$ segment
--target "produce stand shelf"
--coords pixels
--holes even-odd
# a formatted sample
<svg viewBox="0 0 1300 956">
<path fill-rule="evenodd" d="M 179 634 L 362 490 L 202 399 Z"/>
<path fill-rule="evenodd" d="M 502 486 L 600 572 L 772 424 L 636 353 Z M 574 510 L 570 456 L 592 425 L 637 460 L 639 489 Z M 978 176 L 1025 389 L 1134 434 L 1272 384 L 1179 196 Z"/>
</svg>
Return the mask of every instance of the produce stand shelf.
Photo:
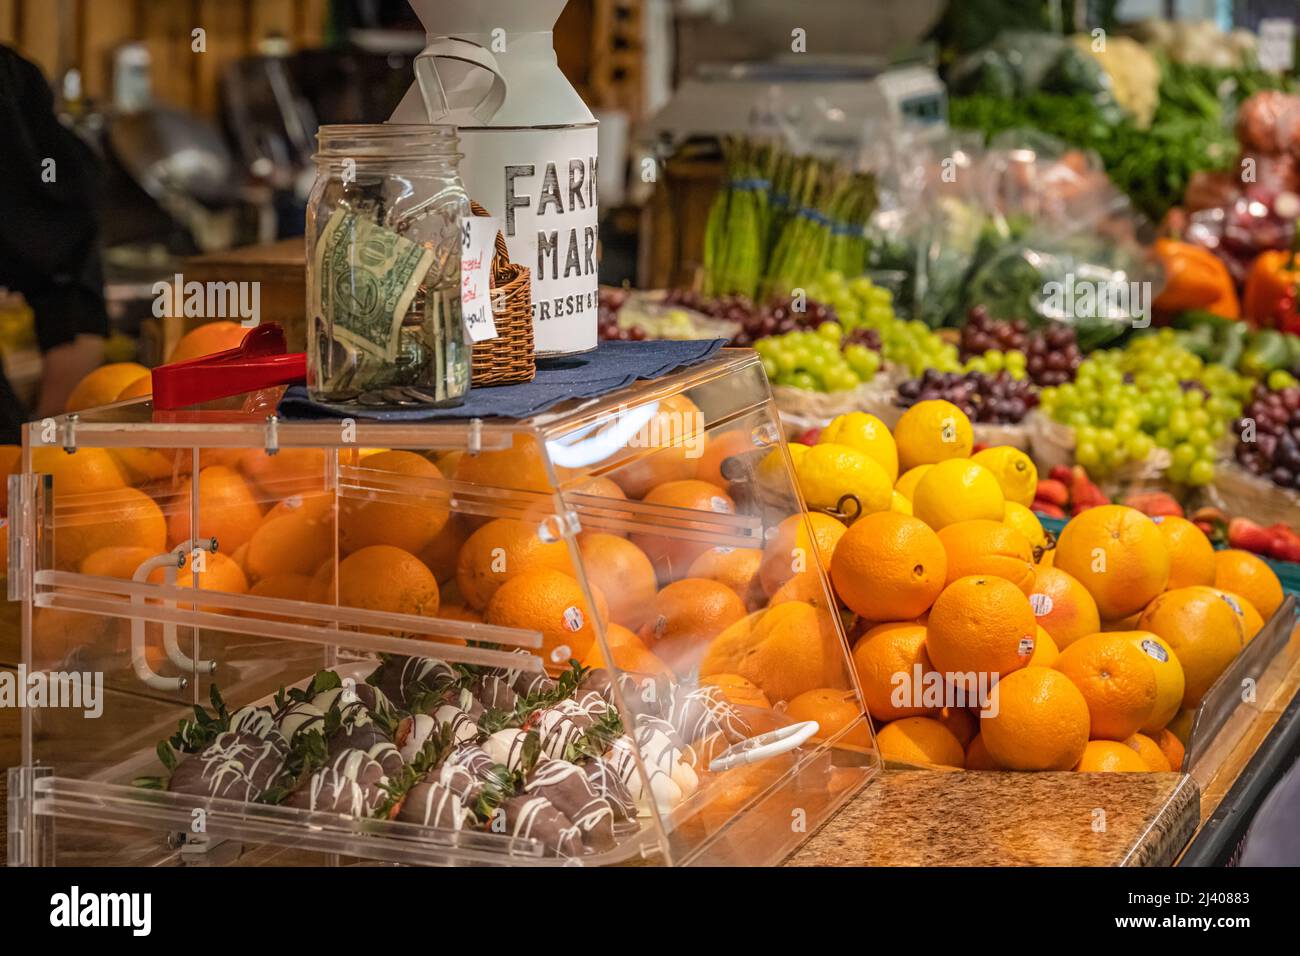
<svg viewBox="0 0 1300 956">
<path fill-rule="evenodd" d="M 29 673 L 102 673 L 103 716 L 64 707 L 23 710 L 22 762 L 8 777 L 8 859 L 15 866 L 117 861 L 151 865 L 240 863 L 244 855 L 275 845 L 334 859 L 425 865 L 598 865 L 650 859 L 673 864 L 776 864 L 877 774 L 880 766 L 839 619 L 828 613 L 829 583 L 816 566 L 817 602 L 745 600 L 693 568 L 703 554 L 761 548 L 783 521 L 807 522 L 761 365 L 752 353 L 730 351 L 682 371 L 527 419 L 413 423 L 275 420 L 276 391 L 213 407 L 158 414 L 141 398 L 28 427 L 21 471 L 10 481 L 10 599 L 22 602 L 22 662 Z M 624 753 L 622 814 L 608 830 L 569 829 L 561 812 L 551 836 L 525 825 L 550 773 L 600 775 Z M 267 746 L 274 777 L 247 780 L 234 795 L 188 770 L 234 761 L 227 749 Z M 813 688 L 831 688 L 857 715 L 821 732 L 786 716 L 780 703 Z M 735 612 L 706 632 L 658 600 L 670 586 L 686 578 L 688 594 L 726 592 Z M 361 754 L 353 735 L 367 738 L 378 790 L 326 805 L 316 794 L 338 783 L 339 753 Z M 708 678 L 747 667 L 747 641 L 761 661 L 769 633 L 802 649 L 750 672 L 758 696 L 735 704 Z M 605 566 L 630 549 L 625 536 L 645 549 L 644 596 L 629 601 L 630 580 Z M 728 767 L 716 759 L 737 745 L 778 730 L 790 744 L 748 748 Z M 724 630 L 742 644 L 724 668 L 709 657 Z M 634 654 L 616 628 L 640 628 L 657 653 Z M 509 544 L 471 561 L 474 536 Z M 482 755 L 477 785 L 452 771 Z M 464 804 L 443 799 L 453 785 L 466 787 Z"/>
</svg>

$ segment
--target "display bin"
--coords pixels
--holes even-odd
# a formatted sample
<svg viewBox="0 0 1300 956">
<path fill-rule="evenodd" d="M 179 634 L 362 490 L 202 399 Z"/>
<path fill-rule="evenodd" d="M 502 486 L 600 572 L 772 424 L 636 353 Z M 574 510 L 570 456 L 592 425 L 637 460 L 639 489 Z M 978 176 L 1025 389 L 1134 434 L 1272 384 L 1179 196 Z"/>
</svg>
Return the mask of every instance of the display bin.
<svg viewBox="0 0 1300 956">
<path fill-rule="evenodd" d="M 9 863 L 18 865 L 238 863 L 278 845 L 321 861 L 423 864 L 770 864 L 784 857 L 881 767 L 824 569 L 796 546 L 807 523 L 765 376 L 753 352 L 725 351 L 696 367 L 524 420 L 277 420 L 277 390 L 177 412 L 155 412 L 145 398 L 28 425 L 20 472 L 10 480 L 10 599 L 21 602 L 25 679 L 71 691 L 75 674 L 102 683 L 98 716 L 86 701 L 48 700 L 22 710 L 22 765 L 10 772 Z M 570 772 L 551 760 L 580 768 L 596 805 L 570 821 L 542 769 Z M 785 713 L 789 700 L 810 690 L 827 690 L 834 705 L 816 729 Z M 363 729 L 382 780 L 334 759 Z M 478 745 L 491 766 L 467 760 L 474 784 L 448 770 Z M 744 751 L 745 741 L 788 727 L 781 742 Z M 715 763 L 724 751 L 750 762 Z M 405 753 L 393 764 L 383 739 Z"/>
</svg>

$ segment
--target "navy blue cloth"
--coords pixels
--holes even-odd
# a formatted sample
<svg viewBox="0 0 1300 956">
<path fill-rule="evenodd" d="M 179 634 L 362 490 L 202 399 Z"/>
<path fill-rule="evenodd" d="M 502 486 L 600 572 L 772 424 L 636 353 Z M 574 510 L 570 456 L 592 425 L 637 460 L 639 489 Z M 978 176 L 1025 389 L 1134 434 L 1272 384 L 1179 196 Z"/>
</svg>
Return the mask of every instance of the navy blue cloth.
<svg viewBox="0 0 1300 956">
<path fill-rule="evenodd" d="M 532 381 L 519 384 L 472 388 L 463 405 L 447 408 L 398 407 L 394 408 L 314 402 L 303 385 L 288 388 L 276 412 L 284 420 L 307 420 L 350 417 L 400 422 L 498 417 L 517 419 L 530 417 L 569 399 L 595 398 L 623 388 L 640 379 L 654 379 L 708 359 L 727 343 L 723 339 L 709 340 L 657 340 L 637 342 L 602 341 L 596 350 L 567 359 L 544 360 Z"/>
</svg>

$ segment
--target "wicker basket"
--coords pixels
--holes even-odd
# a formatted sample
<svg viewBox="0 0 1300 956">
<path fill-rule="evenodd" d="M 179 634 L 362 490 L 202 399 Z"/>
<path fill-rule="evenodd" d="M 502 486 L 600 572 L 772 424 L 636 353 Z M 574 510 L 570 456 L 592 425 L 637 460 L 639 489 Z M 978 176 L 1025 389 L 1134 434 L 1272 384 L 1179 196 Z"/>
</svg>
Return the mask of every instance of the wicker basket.
<svg viewBox="0 0 1300 956">
<path fill-rule="evenodd" d="M 535 363 L 530 274 L 527 267 L 510 262 L 504 237 L 498 232 L 492 264 L 492 307 L 497 334 L 495 338 L 473 344 L 472 354 L 472 385 L 476 387 L 511 384 L 533 380 L 535 373 Z M 476 202 L 471 204 L 472 212 L 479 217 L 488 215 L 486 210 Z"/>
</svg>

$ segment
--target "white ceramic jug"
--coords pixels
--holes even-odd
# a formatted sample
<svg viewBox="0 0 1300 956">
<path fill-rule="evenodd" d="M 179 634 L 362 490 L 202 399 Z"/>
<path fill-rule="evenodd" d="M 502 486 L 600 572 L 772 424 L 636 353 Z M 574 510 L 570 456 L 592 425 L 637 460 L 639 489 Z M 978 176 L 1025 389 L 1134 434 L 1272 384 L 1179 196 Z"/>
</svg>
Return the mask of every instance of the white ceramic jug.
<svg viewBox="0 0 1300 956">
<path fill-rule="evenodd" d="M 464 155 L 460 170 L 469 195 L 503 221 L 511 259 L 531 269 L 535 344 L 538 356 L 564 355 L 591 350 L 597 345 L 597 121 L 558 68 L 552 42 L 552 27 L 568 0 L 409 0 L 426 29 L 428 45 L 415 59 L 416 82 L 390 119 L 397 123 L 453 123 L 458 126 Z"/>
</svg>

